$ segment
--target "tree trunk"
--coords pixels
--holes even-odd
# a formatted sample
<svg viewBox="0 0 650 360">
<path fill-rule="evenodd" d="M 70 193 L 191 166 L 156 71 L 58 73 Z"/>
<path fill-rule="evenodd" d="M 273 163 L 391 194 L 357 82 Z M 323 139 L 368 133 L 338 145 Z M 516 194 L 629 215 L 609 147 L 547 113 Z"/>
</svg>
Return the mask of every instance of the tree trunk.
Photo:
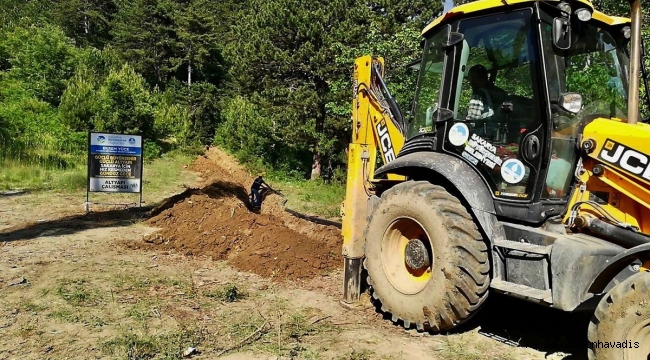
<svg viewBox="0 0 650 360">
<path fill-rule="evenodd" d="M 326 106 L 325 97 L 328 90 L 327 82 L 319 78 L 315 83 L 319 99 L 318 111 L 316 115 L 316 121 L 315 128 L 317 136 L 314 146 L 311 175 L 311 180 L 315 180 L 321 177 L 322 157 L 319 141 L 319 136 L 323 133 L 326 114 Z"/>
<path fill-rule="evenodd" d="M 88 1 L 85 1 L 84 16 L 84 32 L 87 37 L 89 33 L 89 22 L 88 17 L 86 13 L 89 7 L 88 5 Z"/>
<path fill-rule="evenodd" d="M 191 56 L 192 51 L 192 47 L 190 44 L 189 51 L 188 66 L 187 65 L 188 77 L 187 79 L 188 87 L 191 86 L 192 65 L 192 54 Z"/>
<path fill-rule="evenodd" d="M 321 175 L 321 155 L 317 152 L 319 151 L 315 150 L 313 156 L 311 175 L 311 180 L 317 180 Z"/>
<path fill-rule="evenodd" d="M 187 80 L 188 86 L 191 86 L 191 79 L 192 71 L 191 62 L 188 62 L 187 70 L 188 72 L 188 76 Z"/>
</svg>

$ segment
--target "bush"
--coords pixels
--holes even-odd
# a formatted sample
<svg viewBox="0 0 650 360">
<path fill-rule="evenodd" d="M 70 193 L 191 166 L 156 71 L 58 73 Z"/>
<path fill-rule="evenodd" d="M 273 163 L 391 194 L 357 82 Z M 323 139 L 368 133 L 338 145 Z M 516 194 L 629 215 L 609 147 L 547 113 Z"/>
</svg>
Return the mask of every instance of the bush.
<svg viewBox="0 0 650 360">
<path fill-rule="evenodd" d="M 101 86 L 97 95 L 99 105 L 97 114 L 93 121 L 94 130 L 119 133 L 141 134 L 147 140 L 153 138 L 154 108 L 151 95 L 147 89 L 143 78 L 126 63 L 119 71 L 111 71 L 105 81 Z"/>
</svg>

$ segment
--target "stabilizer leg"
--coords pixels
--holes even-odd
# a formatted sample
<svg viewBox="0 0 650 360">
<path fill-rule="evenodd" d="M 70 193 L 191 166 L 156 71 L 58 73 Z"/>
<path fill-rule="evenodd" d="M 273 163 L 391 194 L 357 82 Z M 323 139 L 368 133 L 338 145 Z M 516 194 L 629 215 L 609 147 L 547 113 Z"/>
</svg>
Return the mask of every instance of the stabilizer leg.
<svg viewBox="0 0 650 360">
<path fill-rule="evenodd" d="M 354 258 L 344 257 L 344 276 L 343 297 L 341 300 L 341 305 L 347 308 L 353 308 L 358 306 L 361 294 L 361 282 L 362 258 Z"/>
</svg>

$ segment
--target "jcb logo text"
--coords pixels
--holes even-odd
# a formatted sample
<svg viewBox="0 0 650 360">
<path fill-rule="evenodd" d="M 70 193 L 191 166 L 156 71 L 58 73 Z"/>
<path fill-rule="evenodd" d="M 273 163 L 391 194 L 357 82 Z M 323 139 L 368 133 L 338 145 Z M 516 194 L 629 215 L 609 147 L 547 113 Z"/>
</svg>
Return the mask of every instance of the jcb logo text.
<svg viewBox="0 0 650 360">
<path fill-rule="evenodd" d="M 383 120 L 378 123 L 376 127 L 384 156 L 385 162 L 388 163 L 395 159 L 395 155 L 393 147 L 392 141 L 388 132 L 388 128 L 386 127 L 385 120 Z"/>
<path fill-rule="evenodd" d="M 605 144 L 598 157 L 602 160 L 619 168 L 627 171 L 633 174 L 638 175 L 647 180 L 650 180 L 650 159 L 648 155 L 639 152 L 622 144 L 613 141 L 608 139 Z"/>
</svg>

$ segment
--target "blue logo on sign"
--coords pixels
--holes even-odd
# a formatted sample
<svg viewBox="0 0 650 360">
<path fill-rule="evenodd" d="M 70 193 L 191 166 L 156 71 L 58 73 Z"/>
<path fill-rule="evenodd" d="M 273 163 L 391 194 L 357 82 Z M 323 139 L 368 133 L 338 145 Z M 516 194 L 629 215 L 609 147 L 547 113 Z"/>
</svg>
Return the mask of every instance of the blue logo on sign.
<svg viewBox="0 0 650 360">
<path fill-rule="evenodd" d="M 136 142 L 137 141 L 133 138 L 129 138 L 128 142 L 130 143 L 128 144 L 135 144 Z"/>
<path fill-rule="evenodd" d="M 453 125 L 449 133 L 449 140 L 452 145 L 456 146 L 460 146 L 465 144 L 469 137 L 469 130 L 465 124 L 461 123 L 458 123 Z"/>
<path fill-rule="evenodd" d="M 506 167 L 513 175 L 518 176 L 523 173 L 523 169 L 520 164 L 515 163 L 511 163 L 506 166 Z"/>
<path fill-rule="evenodd" d="M 522 181 L 525 175 L 525 170 L 524 166 L 522 162 L 516 159 L 508 159 L 502 166 L 501 171 L 502 179 L 511 184 L 516 184 Z"/>
<path fill-rule="evenodd" d="M 97 142 L 101 144 L 102 143 L 104 143 L 106 139 L 105 138 L 104 136 L 98 136 L 97 138 Z"/>
</svg>

